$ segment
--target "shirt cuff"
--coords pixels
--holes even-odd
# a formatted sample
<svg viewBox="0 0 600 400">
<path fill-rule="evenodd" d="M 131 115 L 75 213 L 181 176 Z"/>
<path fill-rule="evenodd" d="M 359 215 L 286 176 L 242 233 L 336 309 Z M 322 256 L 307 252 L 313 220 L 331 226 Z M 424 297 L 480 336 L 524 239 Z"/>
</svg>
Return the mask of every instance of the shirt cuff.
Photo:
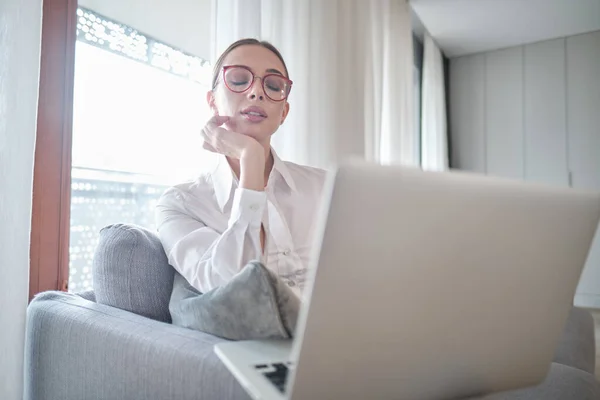
<svg viewBox="0 0 600 400">
<path fill-rule="evenodd" d="M 250 226 L 260 227 L 261 225 L 267 198 L 266 192 L 262 191 L 257 191 L 241 188 L 237 188 L 235 191 L 229 223 L 229 227 L 239 221 L 247 223 Z"/>
</svg>

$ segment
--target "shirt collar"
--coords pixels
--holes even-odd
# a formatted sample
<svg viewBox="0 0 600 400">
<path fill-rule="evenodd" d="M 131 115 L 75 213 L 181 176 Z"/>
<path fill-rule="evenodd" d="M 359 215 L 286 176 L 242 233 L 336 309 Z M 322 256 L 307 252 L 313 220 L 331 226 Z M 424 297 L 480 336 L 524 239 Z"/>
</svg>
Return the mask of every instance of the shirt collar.
<svg viewBox="0 0 600 400">
<path fill-rule="evenodd" d="M 231 198 L 233 185 L 237 180 L 225 156 L 219 156 L 217 164 L 212 174 L 213 185 L 217 202 L 221 210 L 224 211 L 226 205 L 230 198 Z M 280 175 L 291 190 L 296 191 L 296 186 L 294 181 L 287 166 L 279 157 L 273 148 L 270 149 L 274 160 L 273 169 L 270 179 L 274 178 L 274 173 Z"/>
<path fill-rule="evenodd" d="M 271 148 L 271 152 L 274 160 L 273 171 L 280 174 L 281 176 L 292 191 L 296 191 L 296 186 L 294 181 L 287 166 L 279 157 L 273 148 Z"/>
</svg>

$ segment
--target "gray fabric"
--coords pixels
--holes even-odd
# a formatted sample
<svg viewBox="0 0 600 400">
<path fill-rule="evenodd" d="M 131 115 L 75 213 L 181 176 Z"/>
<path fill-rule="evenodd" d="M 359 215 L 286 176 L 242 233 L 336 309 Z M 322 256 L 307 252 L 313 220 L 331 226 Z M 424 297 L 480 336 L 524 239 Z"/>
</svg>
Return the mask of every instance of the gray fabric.
<svg viewBox="0 0 600 400">
<path fill-rule="evenodd" d="M 180 274 L 176 273 L 169 307 L 174 325 L 190 328 L 221 337 L 234 340 L 269 339 L 292 338 L 294 333 L 301 300 L 271 271 L 258 262 L 252 262 L 247 265 L 227 284 L 203 294 L 194 289 Z"/>
<path fill-rule="evenodd" d="M 563 334 L 555 353 L 554 361 L 558 363 L 574 367 L 595 375 L 596 350 L 595 348 L 594 325 L 594 321 L 592 315 L 586 310 L 574 307 L 570 312 Z"/>
<path fill-rule="evenodd" d="M 215 344 L 224 341 L 213 336 L 149 319 L 121 310 L 104 305 L 90 302 L 78 296 L 59 292 L 46 292 L 33 299 L 28 308 L 26 331 L 25 400 L 99 400 L 116 399 L 139 400 L 169 399 L 188 400 L 249 400 L 248 396 L 214 353 L 213 348 Z"/>
<path fill-rule="evenodd" d="M 88 301 L 78 296 L 59 292 L 46 292 L 37 296 L 28 306 L 26 331 L 25 400 L 88 400 L 113 399 L 144 400 L 158 399 L 249 400 L 246 393 L 214 354 L 213 346 L 224 340 L 199 332 L 151 320 L 125 311 Z M 600 400 L 598 383 L 590 373 L 554 362 L 545 381 L 539 386 L 508 392 L 491 394 L 476 398 L 482 400 Z"/>
<path fill-rule="evenodd" d="M 86 291 L 75 293 L 76 295 L 92 302 L 96 302 L 94 290 L 89 290 L 87 291 Z"/>
<path fill-rule="evenodd" d="M 471 398 L 471 400 L 600 400 L 600 388 L 598 383 L 593 375 L 587 372 L 568 366 L 556 363 L 553 363 L 548 374 L 545 379 L 540 385 L 518 390 L 489 394 L 484 396 Z"/>
<path fill-rule="evenodd" d="M 95 252 L 93 263 L 93 284 L 96 302 L 112 306 L 160 321 L 170 322 L 170 316 L 168 306 L 172 288 L 174 270 L 169 264 L 161 243 L 156 234 L 144 228 L 133 225 L 116 224 L 108 226 L 101 230 L 99 243 Z"/>
</svg>

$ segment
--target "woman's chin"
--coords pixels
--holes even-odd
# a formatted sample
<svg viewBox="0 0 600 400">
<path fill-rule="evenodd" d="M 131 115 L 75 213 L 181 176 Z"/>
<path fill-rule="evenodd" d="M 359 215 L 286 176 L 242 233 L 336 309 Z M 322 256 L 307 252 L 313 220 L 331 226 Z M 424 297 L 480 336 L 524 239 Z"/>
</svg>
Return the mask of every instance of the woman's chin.
<svg viewBox="0 0 600 400">
<path fill-rule="evenodd" d="M 248 126 L 247 124 L 238 124 L 237 126 L 239 130 L 237 131 L 251 137 L 260 142 L 262 142 L 267 139 L 272 135 L 271 131 L 255 125 Z"/>
<path fill-rule="evenodd" d="M 243 119 L 236 118 L 231 120 L 225 124 L 225 128 L 232 131 L 241 133 L 252 137 L 256 139 L 267 137 L 271 135 L 270 131 L 267 127 L 266 121 L 260 123 L 244 121 Z"/>
<path fill-rule="evenodd" d="M 270 134 L 263 132 L 244 132 L 244 134 L 255 139 L 256 140 L 261 143 L 263 142 L 270 137 Z"/>
</svg>

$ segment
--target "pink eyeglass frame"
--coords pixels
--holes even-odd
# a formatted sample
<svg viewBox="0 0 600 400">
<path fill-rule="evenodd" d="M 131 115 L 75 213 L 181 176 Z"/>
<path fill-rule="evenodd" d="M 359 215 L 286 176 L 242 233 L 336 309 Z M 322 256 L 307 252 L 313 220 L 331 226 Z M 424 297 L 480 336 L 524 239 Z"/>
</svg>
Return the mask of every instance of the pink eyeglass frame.
<svg viewBox="0 0 600 400">
<path fill-rule="evenodd" d="M 244 65 L 230 65 L 222 67 L 222 79 L 226 87 L 231 91 L 235 93 L 243 93 L 249 90 L 253 85 L 256 78 L 261 78 L 261 86 L 266 96 L 271 100 L 275 102 L 280 102 L 285 100 L 288 98 L 292 88 L 293 81 L 280 74 L 274 73 L 268 73 L 261 77 L 256 76 L 252 70 L 248 67 Z M 252 76 L 252 80 L 246 89 L 239 91 L 233 89 L 229 86 L 225 77 L 226 71 L 233 68 L 242 68 L 250 72 Z M 274 99 L 269 96 L 264 86 L 264 79 L 270 76 L 275 76 L 284 79 L 288 83 L 289 87 L 285 96 L 285 97 L 279 100 Z"/>
</svg>

